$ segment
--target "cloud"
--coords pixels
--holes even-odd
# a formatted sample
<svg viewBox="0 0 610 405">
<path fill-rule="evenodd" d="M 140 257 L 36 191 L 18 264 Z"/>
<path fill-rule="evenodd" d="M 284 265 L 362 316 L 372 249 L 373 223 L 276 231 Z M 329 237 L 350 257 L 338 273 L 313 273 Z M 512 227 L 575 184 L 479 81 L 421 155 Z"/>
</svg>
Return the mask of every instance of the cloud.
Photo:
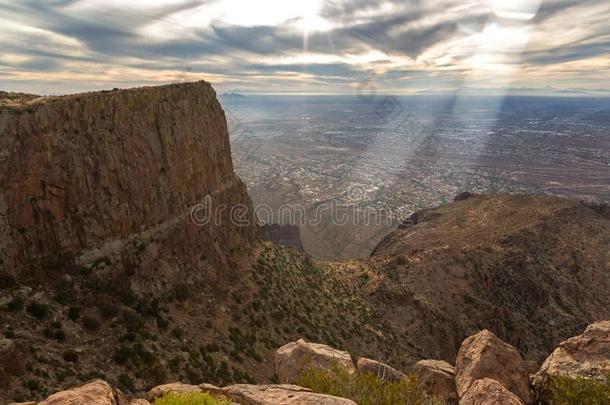
<svg viewBox="0 0 610 405">
<path fill-rule="evenodd" d="M 458 86 L 481 69 L 480 61 L 489 59 L 492 50 L 494 63 L 509 66 L 516 76 L 515 83 L 529 83 L 537 78 L 534 67 L 566 72 L 561 83 L 582 86 L 583 77 L 592 66 L 591 60 L 607 59 L 610 52 L 610 6 L 606 0 L 548 0 L 542 2 L 535 17 L 528 21 L 514 21 L 499 14 L 490 0 L 444 0 L 432 1 L 410 0 L 322 0 L 317 17 L 325 21 L 324 28 L 303 31 L 304 19 L 297 17 L 272 26 L 253 23 L 246 25 L 229 24 L 223 18 L 223 0 L 174 0 L 170 2 L 108 2 L 92 0 L 0 0 L 0 22 L 5 26 L 0 34 L 2 83 L 24 83 L 24 72 L 35 72 L 28 85 L 45 90 L 48 84 L 70 91 L 71 81 L 95 87 L 170 81 L 206 77 L 222 87 L 244 87 L 251 90 L 290 89 L 299 84 L 312 86 L 312 91 L 351 91 L 364 80 L 375 80 L 381 90 L 395 91 Z M 515 41 L 510 36 L 500 39 L 497 45 L 489 37 L 489 26 L 502 26 L 521 31 L 528 40 L 523 46 L 509 47 L 505 42 Z M 591 75 L 590 88 L 607 85 Z M 485 72 L 493 87 L 493 76 L 487 71 L 495 66 L 486 61 Z M 188 16 L 197 14 L 207 17 L 204 24 Z M 565 63 L 570 63 L 570 70 L 559 68 Z"/>
</svg>

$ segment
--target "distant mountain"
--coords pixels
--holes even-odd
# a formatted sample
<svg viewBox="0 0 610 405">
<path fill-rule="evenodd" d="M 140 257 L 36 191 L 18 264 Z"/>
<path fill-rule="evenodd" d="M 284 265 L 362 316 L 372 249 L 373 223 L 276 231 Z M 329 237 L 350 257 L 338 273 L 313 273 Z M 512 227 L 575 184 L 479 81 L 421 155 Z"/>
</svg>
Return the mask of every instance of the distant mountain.
<svg viewBox="0 0 610 405">
<path fill-rule="evenodd" d="M 232 93 L 223 93 L 219 96 L 222 98 L 245 98 L 246 96 L 242 94 L 238 93 L 230 92 Z"/>
</svg>

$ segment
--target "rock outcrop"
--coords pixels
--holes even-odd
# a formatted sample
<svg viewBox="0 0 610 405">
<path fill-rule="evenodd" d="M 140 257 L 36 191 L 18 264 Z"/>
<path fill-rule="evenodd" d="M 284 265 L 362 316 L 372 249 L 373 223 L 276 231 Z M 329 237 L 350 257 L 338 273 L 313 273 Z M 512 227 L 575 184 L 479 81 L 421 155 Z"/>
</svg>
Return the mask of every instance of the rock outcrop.
<svg viewBox="0 0 610 405">
<path fill-rule="evenodd" d="M 453 366 L 445 361 L 437 360 L 420 360 L 412 367 L 412 373 L 416 375 L 427 392 L 439 398 L 449 404 L 458 404 L 458 396 L 455 381 L 455 370 Z"/>
<path fill-rule="evenodd" d="M 95 380 L 86 384 L 53 394 L 43 401 L 36 405 L 125 405 L 129 404 L 121 392 L 111 387 L 107 382 L 100 380 Z"/>
<path fill-rule="evenodd" d="M 346 399 L 323 394 L 314 393 L 310 390 L 305 388 L 293 385 L 253 385 L 239 384 L 226 387 L 222 389 L 222 394 L 234 401 L 242 405 L 276 405 L 280 404 L 284 405 L 357 405 L 353 401 Z"/>
<path fill-rule="evenodd" d="M 141 399 L 135 399 L 131 401 L 130 400 L 129 405 L 152 405 L 147 400 Z"/>
<path fill-rule="evenodd" d="M 369 373 L 373 374 L 383 381 L 398 381 L 406 377 L 405 374 L 386 364 L 370 359 L 362 357 L 363 358 L 358 359 L 356 367 L 359 373 Z"/>
<path fill-rule="evenodd" d="M 188 232 L 188 238 L 180 237 L 187 244 L 200 247 L 207 243 L 225 248 L 250 243 L 256 236 L 250 204 L 244 186 L 233 172 L 225 115 L 209 83 L 198 82 L 165 86 L 32 99 L 0 111 L 0 258 L 16 271 L 25 266 L 39 263 L 34 259 L 55 252 L 71 252 L 81 255 L 81 262 L 89 263 L 121 252 L 129 242 L 139 238 L 145 245 L 161 232 L 178 234 Z M 211 240 L 195 225 L 191 215 L 194 211 L 199 221 L 206 221 L 206 229 L 214 236 Z M 229 211 L 238 204 L 241 208 L 237 218 L 231 218 Z M 222 205 L 226 213 L 210 217 L 205 215 L 219 213 L 215 208 Z M 235 226 L 240 222 L 249 221 L 249 226 Z M 211 248 L 209 253 L 218 256 Z"/>
<path fill-rule="evenodd" d="M 545 385 L 551 376 L 559 376 L 597 378 L 610 373 L 610 321 L 603 321 L 590 324 L 582 334 L 562 342 L 545 361 L 534 378 L 534 385 L 539 395 L 543 393 Z"/>
<path fill-rule="evenodd" d="M 532 402 L 527 366 L 520 354 L 514 347 L 502 341 L 489 331 L 484 330 L 464 340 L 462 344 L 456 360 L 456 385 L 459 396 L 463 398 L 477 380 L 488 378 L 495 380 L 528 404 Z"/>
<path fill-rule="evenodd" d="M 338 350 L 326 345 L 306 342 L 302 339 L 297 340 L 299 341 L 288 343 L 277 350 L 275 358 L 275 363 L 276 373 L 280 382 L 290 384 L 295 382 L 301 373 L 311 370 L 325 370 L 342 369 L 350 373 L 357 371 L 348 352 Z"/>
<path fill-rule="evenodd" d="M 524 405 L 520 398 L 508 390 L 496 380 L 488 378 L 484 378 L 475 381 L 464 394 L 460 400 L 458 405 Z"/>
</svg>

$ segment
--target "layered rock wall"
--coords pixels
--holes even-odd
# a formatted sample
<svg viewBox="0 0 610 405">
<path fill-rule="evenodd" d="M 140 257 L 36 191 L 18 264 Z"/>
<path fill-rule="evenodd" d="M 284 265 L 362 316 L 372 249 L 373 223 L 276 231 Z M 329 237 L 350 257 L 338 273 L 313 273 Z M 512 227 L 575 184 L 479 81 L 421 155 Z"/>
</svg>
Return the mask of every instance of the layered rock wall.
<svg viewBox="0 0 610 405">
<path fill-rule="evenodd" d="M 0 250 L 5 262 L 22 263 L 34 257 L 56 251 L 82 252 L 88 250 L 121 245 L 120 241 L 152 229 L 162 229 L 164 224 L 187 223 L 189 210 L 206 196 L 213 195 L 216 204 L 251 206 L 245 188 L 233 171 L 225 115 L 211 86 L 205 82 L 192 83 L 41 98 L 0 107 L 0 228 L 2 232 Z M 221 233 L 231 233 L 246 241 L 254 238 L 253 226 L 232 230 L 225 226 L 215 230 L 214 239 L 223 239 Z"/>
</svg>

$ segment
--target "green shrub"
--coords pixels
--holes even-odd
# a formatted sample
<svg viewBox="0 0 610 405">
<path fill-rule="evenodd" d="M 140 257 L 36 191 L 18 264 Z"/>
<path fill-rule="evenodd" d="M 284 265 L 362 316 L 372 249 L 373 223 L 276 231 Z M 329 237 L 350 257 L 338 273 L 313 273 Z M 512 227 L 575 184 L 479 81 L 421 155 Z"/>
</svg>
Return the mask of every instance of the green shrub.
<svg viewBox="0 0 610 405">
<path fill-rule="evenodd" d="M 22 310 L 24 306 L 24 302 L 22 298 L 19 296 L 15 296 L 8 304 L 8 309 L 11 311 L 16 311 L 14 312 L 20 311 Z"/>
<path fill-rule="evenodd" d="M 184 330 L 182 329 L 183 328 L 177 327 L 172 330 L 172 335 L 178 339 L 181 339 L 184 335 Z"/>
<path fill-rule="evenodd" d="M 120 347 L 116 349 L 113 358 L 116 363 L 120 365 L 125 365 L 134 355 L 133 349 L 127 346 L 120 346 Z"/>
<path fill-rule="evenodd" d="M 156 322 L 159 329 L 162 330 L 166 330 L 169 326 L 169 321 L 168 321 L 160 316 L 156 318 Z"/>
<path fill-rule="evenodd" d="M 154 405 L 230 405 L 231 401 L 214 398 L 210 394 L 197 392 L 190 393 L 170 393 L 162 397 L 155 400 Z"/>
<path fill-rule="evenodd" d="M 78 353 L 75 352 L 71 350 L 70 350 L 63 353 L 63 359 L 67 362 L 76 363 L 78 360 Z"/>
<path fill-rule="evenodd" d="M 16 280 L 14 276 L 3 270 L 0 270 L 0 289 L 3 289 L 11 287 L 15 285 L 16 285 Z"/>
<path fill-rule="evenodd" d="M 52 328 L 47 326 L 43 330 L 43 334 L 46 338 L 51 339 L 54 337 L 54 332 Z"/>
<path fill-rule="evenodd" d="M 11 326 L 9 326 L 5 329 L 4 334 L 4 336 L 7 338 L 11 339 L 15 337 L 15 333 Z"/>
<path fill-rule="evenodd" d="M 59 342 L 63 342 L 66 340 L 66 336 L 65 332 L 61 329 L 55 331 L 53 336 L 55 340 L 56 340 Z"/>
<path fill-rule="evenodd" d="M 556 376 L 550 379 L 546 387 L 550 398 L 545 403 L 551 405 L 601 405 L 610 404 L 610 372 L 600 379 L 580 377 L 573 378 L 566 376 Z"/>
<path fill-rule="evenodd" d="M 441 405 L 442 401 L 427 394 L 415 376 L 409 376 L 398 382 L 384 382 L 372 373 L 355 373 L 351 374 L 344 370 L 335 370 L 331 371 L 321 370 L 310 370 L 301 374 L 295 384 L 312 389 L 315 392 L 327 394 L 350 399 L 361 405 Z"/>
<path fill-rule="evenodd" d="M 190 295 L 189 291 L 188 286 L 184 285 L 179 285 L 181 286 L 176 287 L 174 291 L 174 296 L 176 300 L 180 302 L 184 302 L 188 299 Z"/>
<path fill-rule="evenodd" d="M 100 315 L 103 319 L 110 319 L 117 316 L 120 312 L 120 311 L 119 307 L 108 301 L 103 301 L 99 303 L 98 304 L 98 308 Z"/>
<path fill-rule="evenodd" d="M 70 307 L 68 313 L 68 319 L 75 321 L 79 318 L 80 314 L 80 308 L 78 307 Z"/>
<path fill-rule="evenodd" d="M 122 318 L 123 318 L 123 322 L 125 329 L 129 332 L 137 333 L 141 333 L 145 328 L 145 323 L 140 314 L 131 310 L 124 310 Z"/>
<path fill-rule="evenodd" d="M 119 382 L 120 387 L 127 391 L 131 392 L 135 391 L 135 387 L 134 384 L 129 375 L 125 374 L 121 374 L 118 379 L 118 384 Z"/>
<path fill-rule="evenodd" d="M 99 330 L 101 325 L 100 321 L 96 318 L 92 317 L 87 317 L 83 318 L 83 326 L 88 330 L 94 332 Z"/>
<path fill-rule="evenodd" d="M 49 309 L 47 305 L 46 304 L 42 304 L 35 301 L 33 301 L 27 306 L 26 310 L 29 314 L 37 318 L 42 319 L 46 318 L 48 314 Z"/>
</svg>

